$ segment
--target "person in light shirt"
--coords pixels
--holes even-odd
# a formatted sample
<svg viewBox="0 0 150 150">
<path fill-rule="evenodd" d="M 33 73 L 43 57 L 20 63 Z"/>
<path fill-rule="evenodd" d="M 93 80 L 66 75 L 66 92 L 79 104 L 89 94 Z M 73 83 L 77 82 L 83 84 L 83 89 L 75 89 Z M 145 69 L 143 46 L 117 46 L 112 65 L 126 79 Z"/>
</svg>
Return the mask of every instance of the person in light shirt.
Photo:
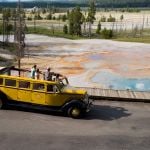
<svg viewBox="0 0 150 150">
<path fill-rule="evenodd" d="M 40 70 L 38 68 L 35 72 L 35 79 L 38 80 L 40 79 Z"/>
<path fill-rule="evenodd" d="M 35 79 L 35 74 L 37 66 L 35 65 L 31 68 L 31 72 L 30 77 L 33 79 Z"/>
</svg>

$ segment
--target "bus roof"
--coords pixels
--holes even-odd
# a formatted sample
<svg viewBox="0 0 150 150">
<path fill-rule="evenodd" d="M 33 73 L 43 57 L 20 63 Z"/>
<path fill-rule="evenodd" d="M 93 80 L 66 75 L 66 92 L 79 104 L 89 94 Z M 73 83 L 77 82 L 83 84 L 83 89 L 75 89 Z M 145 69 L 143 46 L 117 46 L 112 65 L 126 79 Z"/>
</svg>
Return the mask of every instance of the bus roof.
<svg viewBox="0 0 150 150">
<path fill-rule="evenodd" d="M 6 78 L 18 80 L 22 80 L 32 82 L 44 83 L 48 83 L 51 84 L 49 83 L 53 84 L 57 84 L 60 82 L 53 81 L 39 80 L 34 79 L 26 77 L 10 76 L 11 75 L 0 75 L 1 78 Z"/>
</svg>

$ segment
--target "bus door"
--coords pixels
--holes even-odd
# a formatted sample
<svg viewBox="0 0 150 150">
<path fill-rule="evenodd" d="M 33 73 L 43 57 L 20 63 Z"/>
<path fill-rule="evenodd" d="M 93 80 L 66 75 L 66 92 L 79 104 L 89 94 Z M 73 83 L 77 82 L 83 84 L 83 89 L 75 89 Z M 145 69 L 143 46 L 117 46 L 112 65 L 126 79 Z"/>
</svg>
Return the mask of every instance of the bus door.
<svg viewBox="0 0 150 150">
<path fill-rule="evenodd" d="M 45 91 L 45 85 L 42 83 L 33 83 L 32 88 L 32 99 L 31 97 L 32 101 L 31 99 L 32 103 L 38 104 L 45 105 L 45 93 L 46 89 Z"/>
<path fill-rule="evenodd" d="M 67 98 L 66 95 L 61 93 L 56 85 L 48 84 L 46 90 L 46 104 L 50 106 L 57 106 L 55 107 L 59 106 L 58 107 L 63 105 L 65 102 Z"/>
<path fill-rule="evenodd" d="M 28 81 L 18 81 L 18 100 L 23 102 L 27 102 L 31 103 L 31 92 L 32 94 L 31 87 L 31 83 Z"/>
</svg>

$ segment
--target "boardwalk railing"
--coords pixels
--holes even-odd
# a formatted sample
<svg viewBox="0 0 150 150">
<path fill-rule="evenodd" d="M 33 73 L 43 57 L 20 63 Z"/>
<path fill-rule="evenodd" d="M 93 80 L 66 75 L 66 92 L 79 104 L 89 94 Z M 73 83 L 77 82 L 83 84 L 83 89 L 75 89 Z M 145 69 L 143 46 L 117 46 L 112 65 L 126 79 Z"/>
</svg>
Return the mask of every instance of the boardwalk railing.
<svg viewBox="0 0 150 150">
<path fill-rule="evenodd" d="M 88 93 L 90 97 L 94 99 L 105 100 L 112 100 L 116 101 L 114 100 L 130 101 L 137 101 L 150 102 L 150 91 L 148 92 L 143 91 L 139 91 L 123 90 L 116 90 L 108 89 L 92 88 L 86 88 L 88 87 L 84 88 Z"/>
</svg>

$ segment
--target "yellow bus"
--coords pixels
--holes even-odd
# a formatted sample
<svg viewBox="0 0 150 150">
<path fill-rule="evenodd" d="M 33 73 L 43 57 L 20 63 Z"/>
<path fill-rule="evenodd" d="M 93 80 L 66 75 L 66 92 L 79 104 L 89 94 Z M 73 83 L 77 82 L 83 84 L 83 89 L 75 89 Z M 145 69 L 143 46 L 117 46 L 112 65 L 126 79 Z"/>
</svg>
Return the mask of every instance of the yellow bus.
<svg viewBox="0 0 150 150">
<path fill-rule="evenodd" d="M 5 73 L 0 74 L 0 109 L 1 109 L 8 105 L 11 106 L 15 105 L 23 107 L 30 107 L 49 110 L 52 111 L 59 111 L 64 113 L 73 118 L 77 118 L 81 117 L 84 113 L 89 111 L 91 106 L 92 102 L 88 97 L 88 95 L 86 91 L 82 89 L 78 89 L 74 87 L 71 87 L 68 83 L 67 85 L 60 82 L 51 81 L 39 80 L 31 79 L 26 77 L 22 77 L 14 76 L 10 74 L 10 70 L 8 71 L 7 69 L 7 74 Z"/>
</svg>

